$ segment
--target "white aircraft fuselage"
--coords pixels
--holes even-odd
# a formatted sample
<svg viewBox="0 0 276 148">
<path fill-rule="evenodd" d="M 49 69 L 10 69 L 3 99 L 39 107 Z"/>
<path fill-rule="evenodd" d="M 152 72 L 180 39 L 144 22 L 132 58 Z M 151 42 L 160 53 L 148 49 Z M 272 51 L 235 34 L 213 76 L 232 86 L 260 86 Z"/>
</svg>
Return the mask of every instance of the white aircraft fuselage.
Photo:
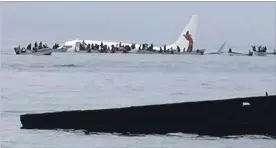
<svg viewBox="0 0 276 148">
<path fill-rule="evenodd" d="M 167 50 L 172 49 L 176 50 L 178 45 L 179 47 L 181 52 L 188 49 L 189 44 L 190 45 L 194 46 L 195 36 L 197 28 L 198 18 L 198 16 L 196 15 L 192 15 L 189 22 L 188 23 L 184 28 L 177 40 L 172 44 L 166 46 L 166 48 Z M 63 44 L 60 48 L 67 48 L 67 52 L 76 52 L 80 51 L 76 48 L 76 43 L 83 43 L 83 41 L 87 44 L 96 44 L 100 45 L 101 43 L 101 42 L 111 48 L 111 47 L 113 44 L 116 48 L 116 44 L 118 46 L 120 42 L 99 41 L 95 40 L 86 40 L 76 39 L 74 40 L 68 41 Z M 134 43 L 129 43 L 121 42 L 121 45 L 126 46 L 126 45 L 130 46 Z M 153 50 L 158 51 L 160 50 L 160 46 L 153 46 Z M 132 50 L 136 50 L 140 47 L 139 46 L 143 47 L 142 46 L 141 44 L 135 44 L 135 49 Z M 161 48 L 164 50 L 163 45 Z M 190 38 L 186 37 L 189 36 Z M 147 45 L 150 46 L 150 45 L 151 44 Z"/>
</svg>

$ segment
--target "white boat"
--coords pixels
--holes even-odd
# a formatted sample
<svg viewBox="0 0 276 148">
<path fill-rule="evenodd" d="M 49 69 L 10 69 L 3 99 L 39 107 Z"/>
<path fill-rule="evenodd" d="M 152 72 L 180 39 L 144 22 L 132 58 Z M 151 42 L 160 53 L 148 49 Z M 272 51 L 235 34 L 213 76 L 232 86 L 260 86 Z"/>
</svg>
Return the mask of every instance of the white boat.
<svg viewBox="0 0 276 148">
<path fill-rule="evenodd" d="M 68 50 L 69 49 L 73 47 L 71 46 L 66 46 L 63 44 L 59 45 L 60 44 L 56 44 L 53 48 L 53 52 L 67 52 Z M 58 45 L 58 47 L 56 49 L 55 46 Z"/>
<path fill-rule="evenodd" d="M 15 49 L 14 47 L 14 50 L 17 56 L 18 55 L 51 55 L 53 50 L 51 48 L 47 48 L 39 49 L 36 51 L 34 51 L 22 48 L 21 50 L 20 47 L 16 47 Z"/>
</svg>

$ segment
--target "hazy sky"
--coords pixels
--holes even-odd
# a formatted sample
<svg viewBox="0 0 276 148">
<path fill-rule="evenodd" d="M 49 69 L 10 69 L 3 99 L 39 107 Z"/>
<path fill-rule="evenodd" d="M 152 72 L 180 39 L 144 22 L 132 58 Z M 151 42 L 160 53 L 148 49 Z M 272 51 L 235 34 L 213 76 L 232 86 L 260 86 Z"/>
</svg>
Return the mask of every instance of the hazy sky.
<svg viewBox="0 0 276 148">
<path fill-rule="evenodd" d="M 5 46 L 13 46 L 19 44 L 27 44 L 28 42 L 44 40 L 50 42 L 72 40 L 78 37 L 82 39 L 109 40 L 143 43 L 152 41 L 157 44 L 168 44 L 177 39 L 192 14 L 197 14 L 199 17 L 199 23 L 196 38 L 196 46 L 204 48 L 216 48 L 225 41 L 229 44 L 238 47 L 245 47 L 252 44 L 265 44 L 271 47 L 275 48 L 275 36 L 276 32 L 275 27 L 275 13 L 276 2 L 5 2 L 2 11 L 2 40 Z"/>
</svg>

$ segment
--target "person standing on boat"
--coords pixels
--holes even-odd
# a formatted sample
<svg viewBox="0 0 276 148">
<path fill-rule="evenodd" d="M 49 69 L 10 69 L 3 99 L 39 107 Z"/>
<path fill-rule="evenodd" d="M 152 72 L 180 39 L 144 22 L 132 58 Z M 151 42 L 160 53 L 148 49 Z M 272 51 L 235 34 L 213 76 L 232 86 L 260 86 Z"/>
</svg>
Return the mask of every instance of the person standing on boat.
<svg viewBox="0 0 276 148">
<path fill-rule="evenodd" d="M 192 37 L 190 33 L 189 32 L 188 30 L 185 35 L 183 35 L 188 42 L 189 42 L 189 46 L 188 47 L 187 52 L 192 52 L 194 42 Z"/>
</svg>

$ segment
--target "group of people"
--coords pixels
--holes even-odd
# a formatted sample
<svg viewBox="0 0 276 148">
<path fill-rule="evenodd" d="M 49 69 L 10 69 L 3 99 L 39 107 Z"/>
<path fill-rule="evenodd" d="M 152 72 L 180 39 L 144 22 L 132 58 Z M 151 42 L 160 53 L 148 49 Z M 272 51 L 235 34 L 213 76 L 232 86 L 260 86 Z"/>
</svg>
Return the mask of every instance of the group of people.
<svg viewBox="0 0 276 148">
<path fill-rule="evenodd" d="M 92 52 L 92 50 L 96 50 L 103 53 L 111 53 L 120 52 L 127 53 L 132 50 L 135 49 L 136 49 L 136 44 L 134 43 L 130 45 L 122 45 L 122 44 L 120 41 L 119 44 L 109 46 L 104 44 L 105 43 L 101 42 L 100 45 L 96 44 L 88 44 L 83 41 L 77 46 L 79 46 L 79 50 L 82 51 Z M 140 44 L 138 48 L 138 52 L 141 51 L 153 52 L 164 53 L 172 53 L 176 51 L 177 52 L 181 52 L 181 50 L 179 46 L 178 45 L 176 50 L 172 49 L 174 48 L 167 49 L 167 47 L 165 44 L 162 49 L 162 46 L 158 51 L 154 50 L 154 45 L 152 44 Z M 59 46 L 55 44 L 54 47 L 56 48 Z M 186 52 L 192 52 L 192 50 L 190 50 Z M 185 52 L 185 48 L 184 47 L 183 52 Z"/>
<path fill-rule="evenodd" d="M 266 52 L 267 51 L 267 47 L 265 46 L 258 46 L 258 50 L 256 50 L 256 46 L 254 46 L 256 45 L 252 46 L 252 50 L 255 52 Z"/>
<path fill-rule="evenodd" d="M 21 48 L 20 45 L 16 48 L 15 47 L 15 52 L 18 54 L 27 52 L 27 50 L 34 52 L 37 52 L 39 49 L 48 48 L 48 46 L 45 42 L 43 45 L 42 40 L 38 45 L 36 41 L 34 44 L 34 46 L 32 49 L 32 45 L 30 42 L 25 49 L 25 47 Z"/>
<path fill-rule="evenodd" d="M 125 46 L 120 43 L 115 46 L 116 45 L 113 45 L 109 46 L 105 45 L 102 41 L 99 46 L 99 44 L 87 44 L 83 41 L 80 45 L 79 43 L 79 50 L 82 51 L 92 52 L 92 50 L 96 50 L 100 52 L 105 53 L 109 52 L 114 53 L 118 51 L 127 52 L 128 52 L 133 49 L 135 49 L 135 44 L 130 45 L 132 46 L 126 45 Z"/>
</svg>

